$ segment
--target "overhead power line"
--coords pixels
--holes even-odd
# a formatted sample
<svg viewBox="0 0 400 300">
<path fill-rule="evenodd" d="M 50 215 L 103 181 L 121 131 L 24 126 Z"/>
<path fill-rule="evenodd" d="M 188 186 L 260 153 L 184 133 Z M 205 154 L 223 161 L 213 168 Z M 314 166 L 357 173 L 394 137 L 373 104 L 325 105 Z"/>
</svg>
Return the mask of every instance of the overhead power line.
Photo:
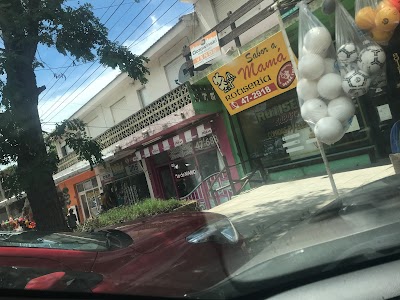
<svg viewBox="0 0 400 300">
<path fill-rule="evenodd" d="M 78 97 L 95 81 L 99 78 L 101 77 L 101 75 L 107 70 L 106 68 L 98 75 L 80 92 L 72 99 L 68 102 L 70 103 Z M 156 23 L 154 23 L 146 29 L 146 31 L 131 43 L 130 47 L 137 44 L 138 43 L 141 36 L 152 27 Z M 192 9 L 190 8 L 189 8 L 179 15 L 180 16 L 175 17 L 167 23 L 165 24 L 167 24 L 178 18 L 187 12 L 188 11 Z M 158 20 L 168 12 L 172 7 L 174 5 L 178 2 L 178 0 L 168 8 L 157 20 Z M 53 120 L 56 116 L 60 114 L 62 110 L 60 110 L 47 121 L 49 121 Z M 96 71 L 102 66 L 100 66 L 94 71 Z M 78 88 L 83 85 L 84 82 L 78 87 Z M 88 77 L 89 79 L 91 75 L 93 75 L 94 72 Z M 147 38 L 146 36 L 145 38 L 141 40 L 141 41 Z M 95 107 L 100 106 L 99 104 Z M 61 102 L 60 105 L 62 104 Z"/>
<path fill-rule="evenodd" d="M 46 120 L 46 118 L 49 118 L 51 113 L 56 111 L 73 93 L 70 95 L 56 106 L 56 108 L 52 110 L 49 115 L 48 112 L 58 103 L 56 102 L 47 110 L 42 115 L 43 120 Z M 91 67 L 95 65 L 95 63 L 99 60 L 95 60 L 86 70 L 63 94 L 60 98 L 60 99 L 64 97 L 71 89 L 86 73 Z M 91 76 L 102 66 L 100 64 L 76 89 L 80 88 L 90 77 Z M 133 19 L 132 22 L 141 14 L 146 7 L 150 4 L 151 0 L 150 0 Z M 44 117 L 47 113 L 48 115 L 49 116 L 45 117 Z M 116 41 L 116 38 L 113 40 Z M 165 0 L 163 0 L 164 3 Z"/>
<path fill-rule="evenodd" d="M 47 90 L 43 96 L 39 99 L 38 104 L 42 101 L 44 100 L 44 98 L 57 83 L 63 76 L 59 76 L 51 87 L 48 89 Z M 117 0 L 114 0 L 110 6 L 107 9 L 101 16 L 99 19 L 101 20 L 106 14 L 114 4 Z M 71 63 L 62 74 L 62 75 L 66 75 L 65 74 L 68 70 L 70 68 L 75 65 L 73 64 L 75 63 Z M 40 108 L 44 105 L 42 104 L 39 108 Z M 108 20 L 105 22 L 106 23 Z M 51 95 L 52 96 L 54 93 Z M 65 81 L 64 82 L 65 84 Z"/>
<path fill-rule="evenodd" d="M 163 0 L 145 19 L 141 22 L 131 34 L 131 35 L 124 40 L 121 44 L 124 44 L 145 22 L 166 0 Z M 78 89 L 98 70 L 103 66 L 99 65 L 76 89 Z M 50 120 L 54 119 L 61 111 L 59 111 L 49 119 L 50 115 L 46 117 L 43 116 L 49 111 L 47 111 L 42 115 L 43 121 Z M 57 107 L 51 112 L 54 112 L 72 96 L 72 94 L 65 99 L 57 105 Z M 80 95 L 89 87 L 91 83 L 83 89 L 80 93 L 70 100 L 67 104 L 71 102 L 77 98 Z M 176 0 L 167 10 L 162 16 L 174 6 L 179 0 Z M 98 79 L 107 69 L 106 67 L 94 80 Z M 83 75 L 79 77 L 77 81 L 71 86 L 71 88 L 82 78 L 84 74 Z M 60 98 L 64 97 L 67 94 L 70 89 L 68 89 Z"/>
<path fill-rule="evenodd" d="M 129 11 L 133 7 L 134 3 L 132 1 L 132 5 L 129 7 L 130 8 L 123 13 L 118 20 L 109 30 L 110 32 L 118 23 Z M 137 18 L 150 3 L 153 0 L 149 0 L 149 1 L 140 11 L 133 19 L 132 22 Z M 78 79 L 81 79 L 86 72 L 97 62 L 95 61 L 90 63 L 92 64 L 83 72 L 81 77 Z M 66 81 L 64 81 L 52 94 L 49 98 L 51 98 L 60 88 Z M 42 116 L 45 114 L 47 114 L 49 110 L 55 106 L 55 104 L 53 104 L 50 108 L 45 111 L 45 112 Z M 67 91 L 71 89 L 76 83 L 76 81 L 74 84 L 67 89 Z M 64 75 L 67 70 L 69 69 L 67 68 L 64 73 Z M 62 97 L 66 94 L 64 93 L 61 97 Z M 126 29 L 125 27 L 124 31 Z M 116 40 L 115 38 L 114 41 Z"/>
</svg>

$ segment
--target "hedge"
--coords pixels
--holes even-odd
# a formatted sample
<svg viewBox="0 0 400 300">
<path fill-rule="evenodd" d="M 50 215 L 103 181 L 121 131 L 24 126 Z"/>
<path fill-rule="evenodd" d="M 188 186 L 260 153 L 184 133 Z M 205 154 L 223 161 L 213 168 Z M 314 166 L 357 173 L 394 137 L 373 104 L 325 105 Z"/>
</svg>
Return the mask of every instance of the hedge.
<svg viewBox="0 0 400 300">
<path fill-rule="evenodd" d="M 187 204 L 189 202 L 180 200 L 172 199 L 168 200 L 150 199 L 146 199 L 134 205 L 124 206 L 114 208 L 100 214 L 95 218 L 89 219 L 85 221 L 83 225 L 78 225 L 77 231 L 85 232 L 129 221 L 131 221 L 138 218 L 152 216 L 159 214 L 171 212 L 180 207 Z"/>
</svg>

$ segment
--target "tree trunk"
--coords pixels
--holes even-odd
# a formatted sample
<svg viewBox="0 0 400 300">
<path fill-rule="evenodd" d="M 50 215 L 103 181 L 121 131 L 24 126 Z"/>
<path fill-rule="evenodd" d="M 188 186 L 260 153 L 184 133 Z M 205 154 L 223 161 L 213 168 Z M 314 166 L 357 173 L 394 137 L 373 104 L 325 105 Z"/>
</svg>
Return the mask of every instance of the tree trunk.
<svg viewBox="0 0 400 300">
<path fill-rule="evenodd" d="M 37 44 L 32 43 L 28 44 L 24 44 L 19 41 L 19 43 L 5 42 L 6 51 L 19 54 L 15 57 L 8 58 L 5 64 L 7 75 L 7 81 L 4 93 L 5 97 L 9 100 L 15 123 L 19 131 L 18 134 L 19 143 L 17 153 L 18 157 L 17 161 L 18 165 L 17 171 L 22 182 L 21 183 L 26 193 L 32 209 L 34 219 L 39 230 L 62 231 L 67 229 L 65 218 L 62 211 L 62 207 L 58 197 L 55 185 L 52 176 L 52 167 L 49 161 L 43 136 L 37 107 L 39 94 L 36 82 L 36 78 L 33 66 L 33 61 L 36 51 Z"/>
</svg>

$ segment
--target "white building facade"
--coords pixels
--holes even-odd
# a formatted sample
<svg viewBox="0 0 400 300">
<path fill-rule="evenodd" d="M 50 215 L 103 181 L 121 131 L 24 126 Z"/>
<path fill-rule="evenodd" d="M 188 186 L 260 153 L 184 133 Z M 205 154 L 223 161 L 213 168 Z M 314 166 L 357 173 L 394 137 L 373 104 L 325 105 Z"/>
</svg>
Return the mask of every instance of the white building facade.
<svg viewBox="0 0 400 300">
<path fill-rule="evenodd" d="M 182 55 L 182 49 L 198 39 L 228 16 L 228 12 L 236 10 L 249 1 L 241 0 L 234 1 L 226 0 L 203 0 L 199 1 L 181 0 L 181 2 L 194 2 L 195 12 L 182 16 L 177 24 L 173 27 L 142 55 L 150 59 L 148 66 L 150 72 L 146 86 L 134 81 L 125 74 L 120 74 L 74 114 L 70 118 L 78 118 L 87 124 L 87 134 L 97 140 L 103 147 L 103 155 L 106 162 L 105 166 L 99 165 L 91 172 L 88 162 L 78 160 L 76 154 L 61 141 L 56 146 L 58 154 L 61 159 L 58 173 L 54 175 L 54 180 L 61 191 L 69 194 L 71 205 L 76 207 L 81 221 L 96 215 L 100 210 L 99 194 L 105 191 L 114 193 L 115 199 L 122 198 L 125 203 L 132 203 L 140 199 L 159 197 L 160 193 L 153 188 L 157 185 L 151 175 L 159 171 L 148 164 L 146 160 L 138 156 L 135 146 L 154 143 L 156 139 L 165 138 L 161 134 L 169 128 L 182 124 L 186 130 L 184 136 L 191 130 L 199 133 L 195 138 L 202 138 L 201 132 L 210 133 L 213 120 L 208 120 L 209 116 L 197 117 L 193 106 L 193 96 L 190 91 L 190 85 L 184 82 L 189 79 L 188 74 L 184 72 L 185 59 Z M 260 23 L 240 37 L 242 44 L 247 43 L 278 21 L 273 18 Z M 238 26 L 269 5 L 272 1 L 250 0 L 258 3 L 251 11 L 236 22 Z M 235 43 L 231 42 L 222 49 L 223 56 L 214 60 L 222 60 L 225 53 L 235 48 Z M 220 38 L 229 33 L 230 29 L 219 33 Z M 108 191 L 106 186 L 114 186 Z M 193 141 L 191 136 L 187 141 Z M 153 152 L 157 148 L 151 148 Z M 159 153 L 155 152 L 148 155 Z"/>
</svg>

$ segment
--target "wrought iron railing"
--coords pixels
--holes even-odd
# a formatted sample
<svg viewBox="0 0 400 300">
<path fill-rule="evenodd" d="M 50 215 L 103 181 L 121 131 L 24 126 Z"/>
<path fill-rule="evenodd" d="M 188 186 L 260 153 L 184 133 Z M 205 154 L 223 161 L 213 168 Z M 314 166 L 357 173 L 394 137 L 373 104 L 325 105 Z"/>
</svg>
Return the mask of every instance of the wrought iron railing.
<svg viewBox="0 0 400 300">
<path fill-rule="evenodd" d="M 221 171 L 208 176 L 204 179 L 189 193 L 185 196 L 180 198 L 182 200 L 194 200 L 198 202 L 198 207 L 202 210 L 206 210 L 211 208 L 224 202 L 228 201 L 233 197 L 233 193 L 225 168 Z"/>
<path fill-rule="evenodd" d="M 229 166 L 224 156 L 223 158 L 225 167 L 219 172 L 210 175 L 203 180 L 189 193 L 186 196 L 179 198 L 183 200 L 196 200 L 200 209 L 205 210 L 209 209 L 215 206 L 230 200 L 235 195 L 239 194 L 246 189 L 261 185 L 266 183 L 267 175 L 266 171 L 263 168 L 259 160 L 253 160 L 252 162 L 253 166 L 251 172 L 247 173 L 241 178 L 234 176 L 237 178 L 232 178 L 232 169 L 237 169 L 238 166 L 251 162 L 249 160 Z"/>
<path fill-rule="evenodd" d="M 72 152 L 62 158 L 58 164 L 58 171 L 61 171 L 66 169 L 72 166 L 78 162 L 79 162 L 78 155 L 74 152 Z"/>
<path fill-rule="evenodd" d="M 131 135 L 168 116 L 192 102 L 191 96 L 190 96 L 188 84 L 183 84 L 163 96 L 144 108 L 107 130 L 96 138 L 96 141 L 100 143 L 104 149 Z"/>
</svg>

